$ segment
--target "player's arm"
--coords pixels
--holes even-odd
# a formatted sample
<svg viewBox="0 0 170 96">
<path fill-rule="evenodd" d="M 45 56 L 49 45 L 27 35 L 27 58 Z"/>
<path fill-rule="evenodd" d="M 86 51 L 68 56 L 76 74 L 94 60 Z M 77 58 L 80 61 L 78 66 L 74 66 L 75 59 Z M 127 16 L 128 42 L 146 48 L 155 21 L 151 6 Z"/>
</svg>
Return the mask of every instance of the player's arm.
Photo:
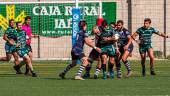
<svg viewBox="0 0 170 96">
<path fill-rule="evenodd" d="M 138 45 L 140 43 L 138 39 L 137 41 L 136 38 L 138 35 L 137 31 L 136 33 L 135 31 L 132 36 L 130 37 L 132 37 L 131 40 L 134 40 Z"/>
<path fill-rule="evenodd" d="M 124 50 L 128 50 L 129 47 L 132 42 L 132 38 L 129 34 L 127 37 L 128 37 L 128 40 L 126 45 L 124 46 Z"/>
<path fill-rule="evenodd" d="M 3 39 L 7 42 L 12 45 L 14 45 L 14 41 L 9 39 L 7 34 L 6 33 L 3 35 Z"/>
<path fill-rule="evenodd" d="M 108 41 L 117 42 L 118 40 L 118 36 L 119 38 L 118 33 L 114 34 L 113 33 L 114 33 L 116 32 L 112 30 L 112 34 L 112 36 L 110 37 L 104 37 L 103 39 L 104 41 Z"/>
<path fill-rule="evenodd" d="M 119 39 L 114 38 L 116 37 L 114 36 L 110 37 L 103 37 L 103 40 L 107 42 L 107 41 L 111 41 L 115 42 Z"/>
<path fill-rule="evenodd" d="M 8 42 L 11 41 L 6 37 L 9 35 L 5 34 L 4 33 L 3 38 L 4 40 Z"/>
<path fill-rule="evenodd" d="M 86 45 L 87 45 L 92 48 L 93 48 L 100 53 L 101 53 L 101 49 L 97 47 L 93 44 L 93 40 L 91 40 L 91 39 L 86 37 L 85 40 Z"/>
<path fill-rule="evenodd" d="M 162 32 L 157 32 L 156 34 L 163 37 L 168 38 L 170 37 Z"/>
<path fill-rule="evenodd" d="M 132 41 L 132 38 L 129 34 L 128 36 L 128 41 L 127 46 L 129 46 L 130 45 Z"/>
</svg>

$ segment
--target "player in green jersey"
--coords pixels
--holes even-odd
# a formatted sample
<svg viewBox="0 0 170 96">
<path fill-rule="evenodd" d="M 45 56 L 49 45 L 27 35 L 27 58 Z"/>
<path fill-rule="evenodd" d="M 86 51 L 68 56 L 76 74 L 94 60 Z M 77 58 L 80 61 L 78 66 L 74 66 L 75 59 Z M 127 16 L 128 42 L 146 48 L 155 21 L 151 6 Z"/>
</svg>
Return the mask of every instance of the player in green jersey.
<svg viewBox="0 0 170 96">
<path fill-rule="evenodd" d="M 147 52 L 150 59 L 150 74 L 152 75 L 156 75 L 155 71 L 154 70 L 154 60 L 153 49 L 151 40 L 152 34 L 156 34 L 165 38 L 168 38 L 168 36 L 163 33 L 160 32 L 155 29 L 156 28 L 151 27 L 151 20 L 150 18 L 146 18 L 144 21 L 144 26 L 139 28 L 132 36 L 135 41 L 139 44 L 139 50 L 141 58 L 142 71 L 142 75 L 144 76 L 146 75 L 145 68 L 146 54 Z M 134 39 L 139 35 L 139 40 Z"/>
<path fill-rule="evenodd" d="M 113 41 L 115 40 L 109 40 L 113 35 L 114 31 L 113 33 L 114 30 L 110 29 L 109 28 L 108 24 L 106 20 L 105 20 L 102 22 L 102 26 L 99 27 L 99 29 L 101 32 L 101 33 L 98 40 L 99 40 L 99 47 L 100 47 L 102 51 L 101 56 L 102 67 L 103 73 L 103 79 L 107 79 L 107 75 L 106 68 L 107 59 L 109 56 L 109 61 L 111 65 L 110 65 L 113 69 L 113 67 L 115 63 L 115 59 L 114 57 L 116 56 L 115 49 L 113 45 Z M 111 77 L 114 77 L 114 73 L 112 72 L 110 72 Z"/>
<path fill-rule="evenodd" d="M 34 72 L 31 60 L 30 56 L 28 54 L 29 51 L 27 47 L 26 46 L 26 35 L 25 31 L 22 30 L 22 23 L 21 22 L 17 22 L 16 24 L 17 28 L 17 38 L 16 36 L 17 40 L 16 41 L 17 45 L 16 43 L 17 48 L 17 52 L 20 57 L 24 59 L 22 60 L 27 63 L 26 64 L 30 67 L 29 68 L 32 74 L 32 77 L 37 77 L 37 74 Z"/>
<path fill-rule="evenodd" d="M 16 42 L 15 41 L 17 32 L 15 28 L 13 27 L 15 26 L 14 19 L 10 19 L 12 20 L 9 20 L 9 26 L 5 32 L 3 38 L 6 42 L 5 45 L 6 57 L 2 57 L 1 56 L 0 61 L 10 61 L 12 56 L 14 57 L 14 62 L 15 64 L 14 69 L 15 69 L 17 74 L 22 74 L 22 73 L 19 67 L 19 61 L 18 54 L 16 52 L 16 48 L 15 44 Z"/>
</svg>

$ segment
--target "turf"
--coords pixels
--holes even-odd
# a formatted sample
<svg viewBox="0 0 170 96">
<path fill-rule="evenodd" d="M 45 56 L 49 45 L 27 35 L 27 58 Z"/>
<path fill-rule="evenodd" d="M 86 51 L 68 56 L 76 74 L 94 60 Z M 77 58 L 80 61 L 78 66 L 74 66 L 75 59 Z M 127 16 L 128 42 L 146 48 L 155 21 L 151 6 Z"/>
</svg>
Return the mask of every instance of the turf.
<svg viewBox="0 0 170 96">
<path fill-rule="evenodd" d="M 15 72 L 12 67 L 14 63 L 10 62 L 0 62 L 0 96 L 170 96 L 170 61 L 166 60 L 158 60 L 155 62 L 156 66 L 156 71 L 157 75 L 155 76 L 150 76 L 149 71 L 149 64 L 147 64 L 147 75 L 146 77 L 142 77 L 140 72 L 140 65 L 139 61 L 131 61 L 132 69 L 133 67 L 133 72 L 132 77 L 127 78 L 123 77 L 122 79 L 116 79 L 118 78 L 103 80 L 101 78 L 102 74 L 100 74 L 100 78 L 98 80 L 90 79 L 83 81 L 79 81 L 73 80 L 73 79 L 78 67 L 75 68 L 68 73 L 65 80 L 61 80 L 58 76 L 58 73 L 62 71 L 68 62 L 62 61 L 33 61 L 34 67 L 39 76 L 38 78 L 32 78 L 31 76 L 17 75 L 16 76 Z M 123 68 L 122 70 L 125 75 L 126 71 L 123 65 L 122 66 Z M 93 76 L 94 71 L 91 72 L 92 78 Z M 22 69 L 23 73 L 24 71 L 24 66 Z M 94 70 L 94 66 L 93 69 L 91 70 Z"/>
</svg>

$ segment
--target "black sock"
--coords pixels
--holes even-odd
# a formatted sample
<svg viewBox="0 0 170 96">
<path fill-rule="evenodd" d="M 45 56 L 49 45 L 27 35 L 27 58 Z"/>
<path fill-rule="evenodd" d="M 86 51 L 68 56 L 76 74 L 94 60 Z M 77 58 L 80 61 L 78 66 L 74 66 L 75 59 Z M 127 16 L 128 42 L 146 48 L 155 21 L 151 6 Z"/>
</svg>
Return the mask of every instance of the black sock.
<svg viewBox="0 0 170 96">
<path fill-rule="evenodd" d="M 63 73 L 66 74 L 69 70 L 75 66 L 77 65 L 75 64 L 71 64 L 67 65 L 68 66 L 64 69 Z"/>
<path fill-rule="evenodd" d="M 32 74 L 36 72 L 32 71 L 31 71 Z"/>
<path fill-rule="evenodd" d="M 143 62 L 141 62 L 142 68 L 142 74 L 145 75 L 146 74 L 145 69 L 145 63 Z"/>
<path fill-rule="evenodd" d="M 92 67 L 92 63 L 94 62 L 89 60 L 89 65 L 84 69 L 86 69 L 86 73 L 89 74 Z"/>
<path fill-rule="evenodd" d="M 119 70 L 121 69 L 121 63 L 119 62 L 120 63 L 116 63 L 116 69 Z"/>
<path fill-rule="evenodd" d="M 121 75 L 121 63 L 119 62 L 117 63 L 116 63 L 117 75 Z"/>
<path fill-rule="evenodd" d="M 145 64 L 142 64 L 142 69 L 145 69 Z"/>
<path fill-rule="evenodd" d="M 153 67 L 152 67 L 150 67 L 150 71 L 152 71 L 153 73 L 154 69 Z"/>
</svg>

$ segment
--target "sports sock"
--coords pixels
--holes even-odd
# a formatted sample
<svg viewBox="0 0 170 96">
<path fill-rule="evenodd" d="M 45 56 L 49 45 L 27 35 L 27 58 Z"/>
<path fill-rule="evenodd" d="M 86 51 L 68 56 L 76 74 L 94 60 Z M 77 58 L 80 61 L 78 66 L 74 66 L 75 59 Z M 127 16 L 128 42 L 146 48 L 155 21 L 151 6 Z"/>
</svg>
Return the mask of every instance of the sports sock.
<svg viewBox="0 0 170 96">
<path fill-rule="evenodd" d="M 97 67 L 96 66 L 96 70 L 95 75 L 99 75 L 99 74 L 101 70 L 101 68 Z"/>
<path fill-rule="evenodd" d="M 76 65 L 71 64 L 67 65 L 68 66 L 64 69 L 63 73 L 66 74 L 69 70 L 75 66 Z"/>
<path fill-rule="evenodd" d="M 113 67 L 114 65 L 110 63 L 109 63 L 108 67 L 110 73 L 111 72 L 113 71 Z"/>
<path fill-rule="evenodd" d="M 152 67 L 150 67 L 150 71 L 154 71 L 154 68 Z"/>
<path fill-rule="evenodd" d="M 127 59 L 125 62 L 123 62 L 125 66 L 128 71 L 131 71 L 131 67 L 129 62 L 128 61 Z"/>
<path fill-rule="evenodd" d="M 89 74 L 92 66 L 93 61 L 89 60 L 89 64 L 90 65 L 86 66 L 85 70 L 86 68 L 86 74 Z"/>
<path fill-rule="evenodd" d="M 77 73 L 77 76 L 81 76 L 83 71 L 85 68 L 85 66 L 81 65 Z"/>
<path fill-rule="evenodd" d="M 117 74 L 117 75 L 121 75 L 121 70 L 120 66 L 121 66 L 120 62 L 116 64 Z"/>
</svg>

